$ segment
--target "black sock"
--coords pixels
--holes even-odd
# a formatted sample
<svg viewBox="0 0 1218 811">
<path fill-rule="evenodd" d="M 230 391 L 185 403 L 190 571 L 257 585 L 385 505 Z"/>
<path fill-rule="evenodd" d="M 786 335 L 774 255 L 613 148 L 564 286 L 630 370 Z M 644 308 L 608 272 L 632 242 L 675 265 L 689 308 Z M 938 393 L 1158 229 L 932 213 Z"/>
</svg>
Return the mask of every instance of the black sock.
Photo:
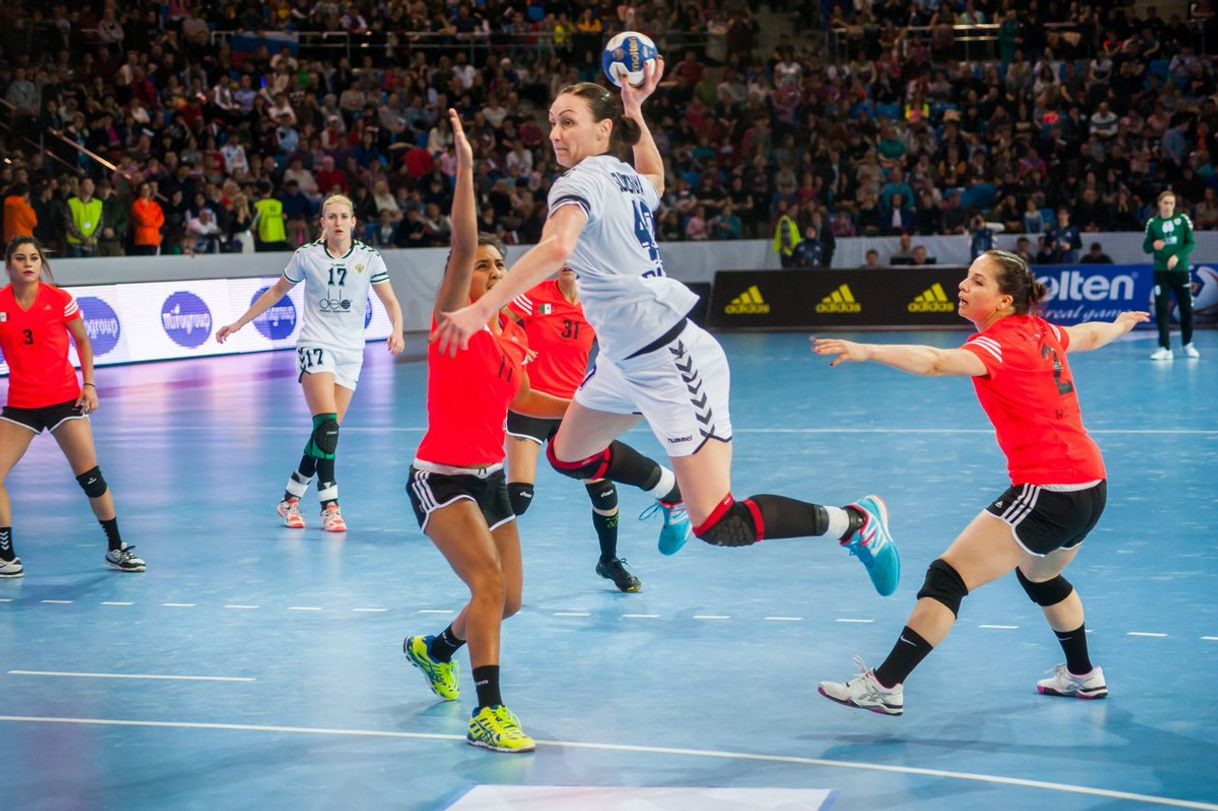
<svg viewBox="0 0 1218 811">
<path fill-rule="evenodd" d="M 932 645 L 906 625 L 891 653 L 875 671 L 875 676 L 881 685 L 890 688 L 903 683 L 909 675 L 933 649 Z"/>
<path fill-rule="evenodd" d="M 478 709 L 485 707 L 503 704 L 499 683 L 500 669 L 499 665 L 488 665 L 474 668 L 472 672 L 477 693 Z"/>
<path fill-rule="evenodd" d="M 308 454 L 304 454 L 298 467 L 299 479 L 307 482 L 311 480 L 315 474 L 317 469 L 317 459 Z"/>
<path fill-rule="evenodd" d="M 317 461 L 318 490 L 319 496 L 325 491 L 336 486 L 335 477 L 335 459 L 323 459 Z M 321 498 L 321 507 L 323 510 L 330 504 L 337 503 L 338 499 L 336 498 Z"/>
<path fill-rule="evenodd" d="M 824 507 L 782 496 L 764 494 L 752 496 L 745 500 L 752 502 L 757 507 L 762 519 L 762 527 L 757 527 L 759 535 L 767 539 L 819 536 L 825 534 L 828 528 L 828 517 Z"/>
<path fill-rule="evenodd" d="M 617 511 L 618 505 L 618 494 L 614 482 L 602 480 L 595 482 L 587 482 L 585 486 L 593 507 L 592 522 L 598 538 L 601 560 L 608 561 L 617 558 L 617 546 L 619 515 Z M 611 512 L 611 515 L 602 514 Z"/>
<path fill-rule="evenodd" d="M 844 541 L 849 538 L 863 526 L 866 520 L 866 515 L 857 507 L 848 506 L 843 508 L 847 514 L 849 519 L 849 525 L 847 531 L 839 540 Z"/>
<path fill-rule="evenodd" d="M 0 560 L 7 562 L 13 561 L 16 557 L 14 548 L 12 542 L 12 531 L 10 526 L 0 527 Z"/>
<path fill-rule="evenodd" d="M 1093 666 L 1089 658 L 1085 627 L 1085 623 L 1074 630 L 1069 632 L 1055 631 L 1056 636 L 1065 654 L 1068 671 L 1075 675 L 1085 675 L 1091 672 Z"/>
<path fill-rule="evenodd" d="M 114 551 L 122 548 L 122 541 L 118 526 L 117 517 L 107 520 L 99 520 L 107 538 L 109 550 Z"/>
<path fill-rule="evenodd" d="M 452 630 L 451 625 L 438 635 L 433 638 L 428 648 L 429 655 L 433 660 L 448 663 L 454 654 L 465 644 L 465 640 L 459 639 Z"/>
</svg>

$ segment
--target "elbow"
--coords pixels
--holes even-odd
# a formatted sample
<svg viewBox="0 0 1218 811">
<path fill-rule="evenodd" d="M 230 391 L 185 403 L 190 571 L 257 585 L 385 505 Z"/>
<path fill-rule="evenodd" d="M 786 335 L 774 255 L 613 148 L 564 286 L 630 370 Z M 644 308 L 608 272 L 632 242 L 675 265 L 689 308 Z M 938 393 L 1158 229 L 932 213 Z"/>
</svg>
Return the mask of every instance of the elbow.
<svg viewBox="0 0 1218 811">
<path fill-rule="evenodd" d="M 542 252 L 542 257 L 547 267 L 556 266 L 560 268 L 564 265 L 575 249 L 579 234 L 568 236 L 564 234 L 556 234 L 540 243 L 538 247 Z"/>
</svg>

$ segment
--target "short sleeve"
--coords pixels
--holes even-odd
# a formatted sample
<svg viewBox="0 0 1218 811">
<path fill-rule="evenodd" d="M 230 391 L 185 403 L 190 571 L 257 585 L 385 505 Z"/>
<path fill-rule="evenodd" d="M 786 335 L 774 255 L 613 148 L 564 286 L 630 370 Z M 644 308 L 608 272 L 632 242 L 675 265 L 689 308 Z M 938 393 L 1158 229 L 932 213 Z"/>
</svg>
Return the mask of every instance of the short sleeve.
<svg viewBox="0 0 1218 811">
<path fill-rule="evenodd" d="M 304 281 L 305 275 L 305 270 L 303 260 L 303 254 L 301 250 L 297 250 L 289 261 L 282 274 L 283 278 L 295 285 Z"/>
<path fill-rule="evenodd" d="M 526 293 L 522 293 L 510 302 L 508 306 L 509 311 L 517 317 L 523 325 L 527 325 L 532 320 L 534 308 L 534 302 Z"/>
<path fill-rule="evenodd" d="M 974 354 L 982 361 L 990 378 L 995 378 L 1002 368 L 1003 362 L 1002 344 L 992 337 L 980 334 L 971 338 L 961 348 Z"/>
<path fill-rule="evenodd" d="M 644 191 L 645 201 L 649 209 L 654 212 L 658 209 L 661 201 L 659 193 L 653 184 L 645 178 L 641 178 Z"/>
<path fill-rule="evenodd" d="M 69 293 L 65 290 L 59 290 L 64 299 L 63 323 L 69 323 L 82 317 L 76 299 Z"/>
<path fill-rule="evenodd" d="M 576 167 L 560 178 L 552 185 L 548 199 L 548 212 L 551 216 L 563 205 L 578 205 L 584 212 L 590 224 L 595 222 L 601 217 L 604 206 L 604 182 L 590 171 Z"/>
<path fill-rule="evenodd" d="M 391 280 L 384 260 L 380 253 L 375 251 L 371 253 L 369 261 L 370 284 L 375 285 L 389 283 Z"/>
<path fill-rule="evenodd" d="M 1070 336 L 1068 330 L 1047 322 L 1046 323 L 1048 327 L 1064 352 L 1069 350 Z"/>
</svg>

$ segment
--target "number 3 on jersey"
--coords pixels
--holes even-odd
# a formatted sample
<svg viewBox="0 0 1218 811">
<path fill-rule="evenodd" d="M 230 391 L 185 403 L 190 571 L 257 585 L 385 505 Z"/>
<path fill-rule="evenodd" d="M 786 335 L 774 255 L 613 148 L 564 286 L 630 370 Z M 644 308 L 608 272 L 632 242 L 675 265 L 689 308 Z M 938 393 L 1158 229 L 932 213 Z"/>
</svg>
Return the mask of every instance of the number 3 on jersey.
<svg viewBox="0 0 1218 811">
<path fill-rule="evenodd" d="M 654 264 L 652 268 L 643 273 L 643 277 L 660 277 L 665 276 L 658 246 L 654 237 L 654 221 L 651 211 L 643 202 L 636 200 L 634 204 L 634 221 L 635 233 L 640 245 L 648 252 L 649 260 Z"/>
</svg>

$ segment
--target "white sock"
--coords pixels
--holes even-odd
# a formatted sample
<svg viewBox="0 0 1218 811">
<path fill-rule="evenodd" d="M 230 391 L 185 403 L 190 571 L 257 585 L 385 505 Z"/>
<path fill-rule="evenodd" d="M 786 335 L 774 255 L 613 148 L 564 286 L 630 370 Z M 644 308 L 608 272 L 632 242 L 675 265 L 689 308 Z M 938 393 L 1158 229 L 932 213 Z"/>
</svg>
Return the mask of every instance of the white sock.
<svg viewBox="0 0 1218 811">
<path fill-rule="evenodd" d="M 829 520 L 827 534 L 835 538 L 842 539 L 849 530 L 850 524 L 850 518 L 848 512 L 843 508 L 831 506 L 824 507 Z"/>
<path fill-rule="evenodd" d="M 298 499 L 302 498 L 306 492 L 311 479 L 307 479 L 302 482 L 297 471 L 292 473 L 286 485 L 285 490 L 295 498 Z"/>
<path fill-rule="evenodd" d="M 675 474 L 670 470 L 660 465 L 660 478 L 654 487 L 646 491 L 650 495 L 659 499 L 670 493 L 676 484 Z"/>
</svg>

